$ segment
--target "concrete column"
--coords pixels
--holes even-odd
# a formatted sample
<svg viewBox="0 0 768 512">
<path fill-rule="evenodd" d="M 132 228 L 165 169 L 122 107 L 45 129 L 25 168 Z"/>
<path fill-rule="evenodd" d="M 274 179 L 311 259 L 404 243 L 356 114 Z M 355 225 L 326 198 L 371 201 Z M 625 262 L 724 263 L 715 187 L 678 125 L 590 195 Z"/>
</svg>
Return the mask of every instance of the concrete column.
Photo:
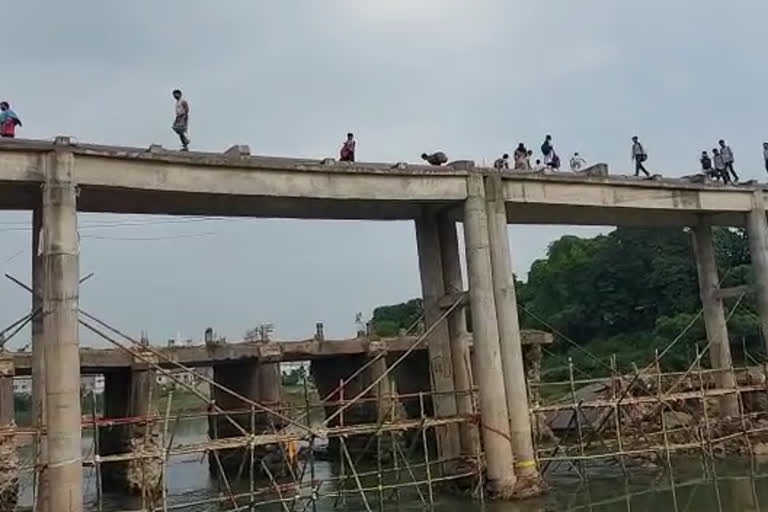
<svg viewBox="0 0 768 512">
<path fill-rule="evenodd" d="M 469 336 L 466 323 L 466 312 L 464 307 L 458 307 L 447 317 L 455 389 L 457 393 L 456 398 L 458 414 L 469 416 L 474 413 L 472 396 L 473 382 L 469 344 Z M 455 220 L 448 218 L 440 217 L 438 223 L 442 266 L 446 294 L 456 295 L 464 291 L 457 234 Z M 474 424 L 462 423 L 459 428 L 462 452 L 466 455 L 471 455 L 477 453 L 479 446 L 479 433 Z"/>
<path fill-rule="evenodd" d="M 280 393 L 282 385 L 282 376 L 279 362 L 271 362 L 267 363 L 260 363 L 258 370 L 259 380 L 258 399 L 259 403 L 276 411 L 279 411 L 281 404 L 281 398 Z M 282 426 L 282 422 L 273 415 L 267 414 L 265 424 L 279 428 Z"/>
<path fill-rule="evenodd" d="M 755 191 L 753 198 L 753 208 L 747 216 L 747 230 L 748 234 L 752 268 L 755 280 L 755 290 L 761 330 L 765 349 L 768 350 L 768 223 L 767 223 L 762 189 Z"/>
<path fill-rule="evenodd" d="M 532 437 L 530 417 L 515 288 L 507 226 L 507 219 L 503 193 L 501 176 L 493 175 L 486 178 L 486 204 L 488 220 L 490 252 L 493 282 L 493 288 L 498 326 L 507 406 L 509 417 L 512 449 L 515 457 L 515 472 L 518 478 L 516 493 L 525 497 L 543 492 L 543 482 L 540 477 L 536 463 Z"/>
<path fill-rule="evenodd" d="M 43 189 L 43 256 L 45 264 L 45 277 L 43 303 L 44 352 L 48 446 L 48 472 L 50 491 L 50 503 L 58 512 L 81 512 L 83 508 L 81 446 L 80 374 L 78 328 L 79 251 L 76 204 L 77 192 L 73 181 L 74 167 L 74 154 L 57 150 L 49 157 L 52 161 Z"/>
<path fill-rule="evenodd" d="M 261 374 L 258 362 L 248 364 L 226 365 L 213 365 L 213 380 L 217 384 L 234 391 L 252 401 L 260 402 L 260 390 Z M 230 417 L 247 432 L 251 432 L 251 405 L 233 396 L 220 388 L 211 386 L 210 393 L 216 405 L 228 413 Z M 209 418 L 209 435 L 211 439 L 217 439 L 240 436 L 243 434 L 221 413 Z M 247 449 L 233 449 L 229 450 L 218 450 L 218 455 L 225 472 L 229 474 L 236 474 L 248 453 Z M 269 415 L 256 411 L 255 419 L 257 432 L 266 432 L 269 427 Z M 219 476 L 219 468 L 213 452 L 209 452 L 209 468 L 211 475 Z M 237 413 L 233 411 L 243 411 Z"/>
<path fill-rule="evenodd" d="M 722 369 L 716 375 L 716 380 L 718 387 L 727 389 L 736 387 L 735 376 L 733 370 L 727 327 L 722 300 L 715 295 L 719 287 L 719 281 L 711 229 L 709 223 L 702 219 L 693 229 L 694 250 L 696 258 L 700 294 L 703 310 L 703 316 L 708 340 L 711 365 L 713 369 Z M 737 417 L 739 413 L 738 400 L 735 394 L 721 396 L 719 401 L 721 417 Z"/>
<path fill-rule="evenodd" d="M 32 213 L 32 280 L 33 289 L 31 311 L 41 310 L 31 321 L 32 379 L 32 405 L 33 423 L 40 432 L 44 432 L 46 421 L 45 398 L 44 336 L 42 311 L 45 280 L 41 241 L 43 234 L 42 190 L 36 200 L 36 205 Z M 47 462 L 47 436 L 41 434 L 39 440 L 38 457 L 36 464 L 38 470 L 37 483 L 36 510 L 40 512 L 49 512 L 48 499 L 49 494 L 48 485 Z M 47 165 L 49 158 L 41 158 L 42 165 Z"/>
<path fill-rule="evenodd" d="M 0 353 L 0 480 L 0 512 L 15 512 L 18 499 L 19 484 L 18 477 L 18 458 L 16 450 L 13 382 L 14 372 L 13 356 L 3 349 Z"/>
<path fill-rule="evenodd" d="M 494 496 L 502 498 L 510 497 L 514 494 L 515 478 L 504 380 L 500 350 L 499 336 L 492 282 L 488 233 L 488 223 L 485 204 L 483 179 L 481 175 L 472 173 L 467 178 L 467 198 L 465 202 L 464 223 L 465 240 L 474 344 L 474 351 L 477 367 L 483 370 L 475 373 L 479 391 L 482 436 L 487 465 L 487 480 L 489 492 Z"/>
<path fill-rule="evenodd" d="M 154 452 L 160 454 L 162 449 L 159 423 L 150 419 L 157 416 L 157 409 L 154 404 L 158 398 L 155 388 L 156 380 L 156 372 L 153 366 L 137 358 L 130 369 L 105 375 L 105 418 L 130 418 L 134 421 L 129 424 L 100 428 L 100 450 L 102 455 L 144 452 Z M 133 459 L 125 462 L 103 464 L 103 480 L 107 488 L 147 497 L 148 503 L 158 505 L 162 492 L 162 458 Z M 156 356 L 150 352 L 143 352 L 142 358 L 157 362 Z"/>
<path fill-rule="evenodd" d="M 379 357 L 369 366 L 367 373 L 368 375 L 366 387 L 387 373 L 386 347 L 381 341 L 371 341 L 368 348 L 369 360 Z M 376 419 L 377 422 L 388 421 L 391 419 L 391 399 L 389 378 L 385 376 L 382 378 L 374 389 L 375 392 L 373 396 L 376 400 L 375 404 L 377 412 Z"/>
<path fill-rule="evenodd" d="M 437 218 L 424 208 L 421 215 L 416 219 L 415 224 L 423 302 L 425 325 L 427 329 L 437 323 L 442 313 L 438 302 L 445 294 Z M 441 321 L 433 330 L 427 341 L 429 355 L 432 390 L 437 393 L 432 398 L 434 412 L 437 417 L 446 417 L 455 416 L 457 412 L 455 396 L 453 395 L 454 385 L 449 331 L 447 321 Z M 460 456 L 460 442 L 457 424 L 436 428 L 439 455 L 440 459 L 451 459 Z"/>
</svg>

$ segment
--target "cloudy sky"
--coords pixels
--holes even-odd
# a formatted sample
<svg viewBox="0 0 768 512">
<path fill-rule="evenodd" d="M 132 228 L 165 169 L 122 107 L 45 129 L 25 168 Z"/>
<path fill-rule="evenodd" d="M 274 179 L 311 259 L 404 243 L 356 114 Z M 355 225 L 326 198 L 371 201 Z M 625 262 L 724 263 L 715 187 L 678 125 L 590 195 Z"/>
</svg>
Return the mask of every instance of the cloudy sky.
<svg viewBox="0 0 768 512">
<path fill-rule="evenodd" d="M 25 122 L 19 136 L 38 139 L 67 133 L 83 141 L 125 145 L 178 144 L 170 130 L 173 88 L 182 87 L 192 107 L 191 136 L 194 149 L 220 151 L 235 143 L 249 144 L 254 153 L 314 157 L 334 155 L 347 130 L 357 133 L 359 159 L 378 161 L 416 160 L 424 150 L 443 149 L 452 157 L 489 162 L 521 140 L 538 148 L 544 133 L 552 133 L 560 155 L 579 151 L 590 161 L 608 161 L 613 173 L 629 170 L 629 138 L 638 133 L 650 154 L 649 166 L 671 176 L 695 170 L 699 152 L 725 136 L 735 151 L 738 169 L 744 177 L 762 177 L 761 142 L 768 138 L 767 68 L 764 63 L 768 4 L 756 1 L 666 0 L 623 1 L 407 0 L 302 0 L 264 1 L 134 0 L 130 2 L 71 0 L 64 2 L 9 2 L 3 6 L 5 51 L 0 91 Z M 199 336 L 208 324 L 234 339 L 259 322 L 273 322 L 281 339 L 309 336 L 316 321 L 324 321 L 330 336 L 352 335 L 356 311 L 368 314 L 375 305 L 400 301 L 419 294 L 414 232 L 411 223 L 316 222 L 279 220 L 213 220 L 81 215 L 82 273 L 97 273 L 80 291 L 83 307 L 134 333 L 146 328 L 155 343 L 177 334 Z M 29 214 L 4 212 L 0 214 L 0 270 L 29 280 Z M 524 274 L 550 241 L 564 233 L 594 234 L 597 228 L 510 227 L 516 272 Z M 28 308 L 28 294 L 8 282 L 0 284 L 0 322 L 4 327 Z M 83 332 L 83 343 L 94 341 Z"/>
</svg>

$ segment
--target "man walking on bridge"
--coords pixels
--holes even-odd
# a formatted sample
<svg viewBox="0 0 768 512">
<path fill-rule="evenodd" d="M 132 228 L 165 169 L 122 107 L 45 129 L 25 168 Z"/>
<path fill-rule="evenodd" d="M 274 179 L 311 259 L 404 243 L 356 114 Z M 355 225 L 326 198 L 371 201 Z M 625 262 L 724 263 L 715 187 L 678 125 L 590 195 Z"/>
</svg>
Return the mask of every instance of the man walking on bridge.
<svg viewBox="0 0 768 512">
<path fill-rule="evenodd" d="M 190 140 L 187 136 L 189 117 L 189 113 L 190 109 L 187 100 L 183 99 L 181 90 L 175 89 L 172 94 L 176 101 L 175 108 L 175 119 L 172 127 L 179 137 L 182 144 L 182 151 L 188 151 Z"/>
<path fill-rule="evenodd" d="M 722 157 L 725 164 L 726 171 L 730 172 L 734 182 L 738 182 L 739 180 L 738 176 L 735 171 L 733 165 L 734 161 L 734 157 L 732 149 L 726 143 L 723 139 L 719 139 L 720 153 Z"/>
<path fill-rule="evenodd" d="M 646 170 L 643 164 L 647 159 L 647 154 L 644 149 L 637 136 L 633 136 L 632 139 L 633 143 L 632 150 L 632 159 L 635 163 L 635 172 L 634 176 L 638 177 L 641 170 L 645 175 L 645 176 L 650 177 L 650 173 Z"/>
<path fill-rule="evenodd" d="M 9 138 L 14 138 L 16 126 L 23 126 L 17 115 L 11 110 L 8 102 L 4 101 L 0 103 L 0 137 Z"/>
</svg>

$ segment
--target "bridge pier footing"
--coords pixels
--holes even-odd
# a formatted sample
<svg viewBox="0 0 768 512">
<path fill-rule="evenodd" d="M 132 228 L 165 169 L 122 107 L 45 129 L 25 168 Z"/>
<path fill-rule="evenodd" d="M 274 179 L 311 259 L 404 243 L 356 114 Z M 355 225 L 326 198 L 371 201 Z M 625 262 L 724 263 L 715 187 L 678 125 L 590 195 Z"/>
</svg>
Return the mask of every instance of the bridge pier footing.
<svg viewBox="0 0 768 512">
<path fill-rule="evenodd" d="M 162 488 L 162 446 L 160 436 L 160 426 L 156 420 L 156 409 L 153 404 L 156 398 L 154 394 L 156 373 L 152 366 L 147 362 L 136 360 L 130 369 L 105 375 L 104 413 L 106 418 L 128 418 L 130 422 L 119 425 L 113 425 L 99 429 L 101 455 L 125 453 L 155 452 L 158 456 L 102 464 L 102 473 L 105 486 L 121 490 L 128 490 L 131 494 L 145 496 L 152 504 L 161 498 Z M 149 351 L 141 355 L 145 359 L 151 360 L 155 357 Z"/>
</svg>

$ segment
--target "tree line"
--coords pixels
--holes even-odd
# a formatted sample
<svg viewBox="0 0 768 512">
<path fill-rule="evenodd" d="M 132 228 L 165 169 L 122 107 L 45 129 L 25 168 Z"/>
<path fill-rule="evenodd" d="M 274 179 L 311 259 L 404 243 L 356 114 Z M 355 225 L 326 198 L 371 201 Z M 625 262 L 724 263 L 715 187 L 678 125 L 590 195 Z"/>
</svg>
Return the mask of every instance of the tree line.
<svg viewBox="0 0 768 512">
<path fill-rule="evenodd" d="M 652 360 L 655 349 L 662 350 L 692 323 L 681 339 L 661 362 L 666 369 L 680 369 L 693 359 L 695 344 L 706 338 L 703 321 L 698 314 L 701 308 L 691 233 L 682 228 L 646 228 L 620 227 L 609 233 L 588 238 L 566 235 L 550 244 L 545 257 L 533 262 L 526 281 L 516 280 L 521 327 L 546 330 L 555 333 L 556 342 L 548 348 L 550 366 L 561 370 L 570 355 L 580 369 L 602 373 L 611 354 L 615 353 L 620 367 L 630 367 L 633 361 L 641 364 Z M 752 284 L 748 239 L 744 231 L 739 229 L 715 228 L 713 234 L 721 287 Z M 745 347 L 749 355 L 761 360 L 763 351 L 753 296 L 725 300 L 729 334 L 735 361 L 742 361 Z M 372 319 L 375 330 L 383 336 L 395 335 L 418 319 L 422 306 L 420 298 L 403 303 L 375 308 Z"/>
</svg>

